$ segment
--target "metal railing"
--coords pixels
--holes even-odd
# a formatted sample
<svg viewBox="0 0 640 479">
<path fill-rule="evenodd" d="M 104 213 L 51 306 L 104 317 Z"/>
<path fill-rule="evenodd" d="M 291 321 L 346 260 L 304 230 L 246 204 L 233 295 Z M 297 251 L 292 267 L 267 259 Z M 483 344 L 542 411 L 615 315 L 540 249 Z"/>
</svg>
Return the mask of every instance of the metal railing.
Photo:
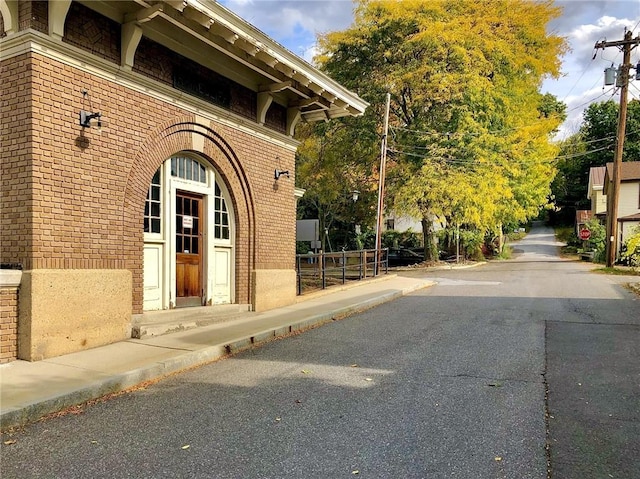
<svg viewBox="0 0 640 479">
<path fill-rule="evenodd" d="M 324 289 L 339 284 L 344 284 L 351 281 L 358 281 L 388 273 L 388 248 L 379 250 L 373 249 L 353 251 L 344 251 L 332 253 L 313 253 L 296 255 L 297 289 L 298 295 L 311 290 Z"/>
</svg>

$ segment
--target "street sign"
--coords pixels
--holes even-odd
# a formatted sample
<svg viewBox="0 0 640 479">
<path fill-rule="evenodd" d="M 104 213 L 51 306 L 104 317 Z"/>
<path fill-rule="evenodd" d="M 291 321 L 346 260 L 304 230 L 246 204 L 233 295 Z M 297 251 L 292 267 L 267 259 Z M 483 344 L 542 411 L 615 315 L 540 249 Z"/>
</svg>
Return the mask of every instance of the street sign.
<svg viewBox="0 0 640 479">
<path fill-rule="evenodd" d="M 579 236 L 581 240 L 589 240 L 591 236 L 591 233 L 589 229 L 584 228 L 579 231 Z"/>
</svg>

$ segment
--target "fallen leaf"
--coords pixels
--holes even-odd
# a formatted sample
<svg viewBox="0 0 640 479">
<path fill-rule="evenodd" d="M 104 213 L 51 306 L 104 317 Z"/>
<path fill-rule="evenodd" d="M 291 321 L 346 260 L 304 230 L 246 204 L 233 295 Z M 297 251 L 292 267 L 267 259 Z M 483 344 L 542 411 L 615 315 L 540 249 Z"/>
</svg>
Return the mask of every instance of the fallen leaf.
<svg viewBox="0 0 640 479">
<path fill-rule="evenodd" d="M 365 378 L 365 381 L 373 381 L 373 379 L 371 378 Z"/>
<path fill-rule="evenodd" d="M 183 448 L 181 449 L 185 450 L 191 447 L 189 446 L 191 445 L 185 445 L 181 447 Z"/>
<path fill-rule="evenodd" d="M 502 457 L 498 456 L 496 456 L 495 459 L 495 461 L 499 462 L 502 461 Z"/>
<path fill-rule="evenodd" d="M 502 387 L 502 383 L 498 382 L 493 382 L 495 383 L 489 383 L 488 386 L 493 387 Z"/>
<path fill-rule="evenodd" d="M 359 474 L 359 470 L 354 470 L 353 472 L 352 470 L 352 475 L 357 475 Z"/>
<path fill-rule="evenodd" d="M 16 443 L 18 441 L 14 440 L 7 440 L 2 443 L 5 445 L 11 445 Z"/>
<path fill-rule="evenodd" d="M 297 404 L 301 404 L 302 402 L 302 400 L 298 399 L 296 399 L 295 402 Z"/>
<path fill-rule="evenodd" d="M 302 374 L 308 374 L 312 371 L 306 370 L 302 370 L 302 372 L 301 370 Z"/>
<path fill-rule="evenodd" d="M 353 364 L 351 365 L 350 366 L 350 367 L 355 368 L 359 367 L 359 365 L 357 364 Z"/>
<path fill-rule="evenodd" d="M 275 420 L 276 421 L 278 422 L 281 421 L 281 417 L 276 417 Z"/>
<path fill-rule="evenodd" d="M 98 441 L 93 440 L 92 439 L 91 444 L 98 444 Z"/>
</svg>

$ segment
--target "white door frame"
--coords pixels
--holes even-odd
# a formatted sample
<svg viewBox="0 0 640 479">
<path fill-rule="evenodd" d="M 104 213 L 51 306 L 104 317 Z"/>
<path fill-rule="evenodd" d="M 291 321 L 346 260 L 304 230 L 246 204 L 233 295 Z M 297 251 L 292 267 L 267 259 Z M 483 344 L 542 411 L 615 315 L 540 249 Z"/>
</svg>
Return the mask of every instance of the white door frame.
<svg viewBox="0 0 640 479">
<path fill-rule="evenodd" d="M 223 303 L 233 303 L 235 296 L 235 218 L 228 190 L 223 181 L 217 182 L 228 211 L 230 232 L 228 240 L 215 238 L 215 185 L 218 175 L 210 165 L 193 154 L 177 154 L 167 159 L 161 166 L 162 198 L 162 235 L 144 233 L 144 246 L 159 245 L 162 252 L 162 264 L 159 268 L 162 272 L 162 302 L 161 309 L 175 309 L 176 287 L 176 235 L 175 206 L 177 190 L 203 195 L 203 233 L 202 246 L 204 303 L 208 305 Z M 200 161 L 206 168 L 206 184 L 171 176 L 171 158 L 177 156 L 190 158 Z M 228 297 L 222 297 L 216 287 L 215 266 L 216 250 L 229 252 L 230 262 L 228 266 Z"/>
</svg>

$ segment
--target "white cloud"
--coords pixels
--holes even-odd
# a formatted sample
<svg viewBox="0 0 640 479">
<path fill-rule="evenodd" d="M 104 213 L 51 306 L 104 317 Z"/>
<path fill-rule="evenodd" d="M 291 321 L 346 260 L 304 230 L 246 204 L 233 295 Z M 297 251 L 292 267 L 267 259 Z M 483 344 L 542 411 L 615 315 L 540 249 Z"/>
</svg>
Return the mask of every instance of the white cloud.
<svg viewBox="0 0 640 479">
<path fill-rule="evenodd" d="M 611 2 L 600 1 L 570 2 L 559 2 L 564 9 L 563 16 L 552 23 L 550 30 L 567 39 L 571 49 L 563 59 L 563 76 L 557 80 L 549 79 L 544 82 L 543 91 L 552 93 L 560 100 L 567 104 L 568 117 L 556 138 L 563 138 L 576 132 L 582 121 L 583 113 L 590 103 L 605 101 L 612 98 L 612 87 L 604 87 L 604 69 L 613 64 L 617 66 L 622 60 L 622 53 L 618 48 L 594 49 L 596 42 L 606 40 L 610 41 L 624 39 L 625 28 L 630 29 L 637 28 L 640 21 L 640 2 L 619 1 Z"/>
</svg>

